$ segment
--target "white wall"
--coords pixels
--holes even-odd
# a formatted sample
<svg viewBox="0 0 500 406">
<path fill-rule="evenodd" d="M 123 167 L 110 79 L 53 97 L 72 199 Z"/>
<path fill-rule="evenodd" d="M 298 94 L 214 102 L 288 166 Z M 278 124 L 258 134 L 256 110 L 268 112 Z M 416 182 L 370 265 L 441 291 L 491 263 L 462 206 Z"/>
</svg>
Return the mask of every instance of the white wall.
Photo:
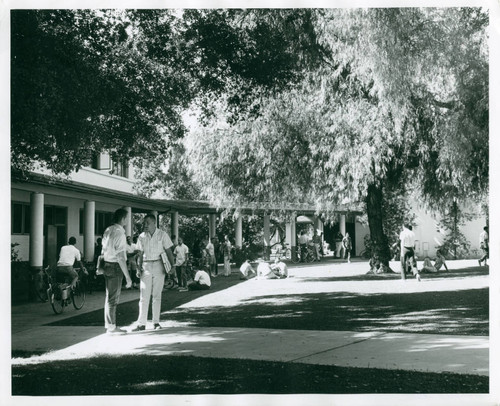
<svg viewBox="0 0 500 406">
<path fill-rule="evenodd" d="M 132 167 L 129 169 L 130 179 L 114 175 L 110 175 L 109 171 L 103 170 L 103 171 L 85 167 L 87 168 L 82 168 L 77 172 L 72 172 L 69 176 L 71 180 L 78 182 L 100 187 L 127 193 L 133 193 L 134 179 L 133 173 L 134 171 Z M 35 172 L 47 175 L 51 175 L 51 172 L 45 169 L 38 168 Z"/>
</svg>

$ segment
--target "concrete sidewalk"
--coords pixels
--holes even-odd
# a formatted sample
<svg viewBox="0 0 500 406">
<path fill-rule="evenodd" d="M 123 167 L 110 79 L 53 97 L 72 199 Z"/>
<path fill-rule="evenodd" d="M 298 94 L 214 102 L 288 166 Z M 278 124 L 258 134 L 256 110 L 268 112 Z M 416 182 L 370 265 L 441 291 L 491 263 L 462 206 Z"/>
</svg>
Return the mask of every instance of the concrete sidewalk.
<svg viewBox="0 0 500 406">
<path fill-rule="evenodd" d="M 49 361 L 87 358 L 95 356 L 110 356 L 139 354 L 158 355 L 186 355 L 200 357 L 244 359 L 355 367 L 411 370 L 427 372 L 450 372 L 454 373 L 488 375 L 489 343 L 488 337 L 387 333 L 370 333 L 342 331 L 286 330 L 232 328 L 204 328 L 181 326 L 163 322 L 164 330 L 133 333 L 116 336 L 103 335 L 100 327 L 56 327 L 42 326 L 16 335 L 17 349 L 50 351 L 57 347 L 62 349 L 26 359 L 14 359 L 12 364 L 25 364 Z M 33 333 L 37 333 L 37 344 L 33 345 Z"/>
<path fill-rule="evenodd" d="M 75 311 L 71 306 L 61 315 L 54 315 L 49 303 L 32 303 L 12 307 L 12 350 L 46 354 L 24 359 L 13 359 L 13 364 L 20 364 L 106 355 L 135 354 L 164 355 L 185 355 L 201 357 L 245 359 L 341 366 L 412 370 L 428 372 L 446 372 L 489 375 L 489 338 L 485 336 L 470 336 L 374 332 L 295 330 L 281 330 L 254 328 L 202 328 L 171 321 L 162 321 L 163 330 L 134 333 L 118 336 L 105 336 L 103 327 L 87 326 L 46 326 L 51 322 L 103 308 L 105 292 L 96 292 L 87 296 L 87 301 L 83 310 Z M 323 277 L 333 272 L 337 275 L 364 273 L 366 268 L 362 264 L 351 264 L 319 264 L 312 268 L 299 267 L 291 269 L 291 279 L 279 281 L 265 280 L 250 280 L 217 292 L 210 292 L 180 307 L 194 309 L 223 303 L 231 305 L 249 297 L 256 299 L 273 291 L 285 289 L 298 294 L 320 288 L 328 291 L 346 286 L 347 281 L 317 283 L 307 282 L 310 278 Z M 410 292 L 421 290 L 427 283 L 393 281 L 350 282 L 352 287 L 370 294 L 375 290 L 395 289 Z M 457 281 L 449 279 L 445 281 L 429 280 L 427 288 L 434 290 L 453 288 Z M 122 291 L 121 303 L 138 299 L 138 290 Z M 467 286 L 487 286 L 487 277 L 474 277 L 467 280 Z"/>
</svg>

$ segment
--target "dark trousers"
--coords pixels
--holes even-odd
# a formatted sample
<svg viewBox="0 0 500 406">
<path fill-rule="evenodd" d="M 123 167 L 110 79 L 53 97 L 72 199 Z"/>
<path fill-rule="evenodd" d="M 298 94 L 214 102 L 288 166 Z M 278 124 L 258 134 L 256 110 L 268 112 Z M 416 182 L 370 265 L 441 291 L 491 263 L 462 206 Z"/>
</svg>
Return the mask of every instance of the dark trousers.
<svg viewBox="0 0 500 406">
<path fill-rule="evenodd" d="M 201 284 L 197 281 L 198 282 L 193 282 L 188 285 L 188 289 L 191 290 L 208 290 L 210 287 L 207 285 Z"/>
<path fill-rule="evenodd" d="M 176 266 L 176 270 L 178 281 L 178 286 L 181 287 L 186 287 L 187 282 L 186 271 L 185 273 L 186 266 L 184 265 L 179 265 L 181 266 Z"/>
<path fill-rule="evenodd" d="M 407 268 L 407 263 L 408 259 L 411 259 L 412 266 L 416 267 L 417 266 L 415 258 L 414 249 L 409 247 L 404 247 L 402 252 L 401 255 L 401 260 L 402 278 L 404 279 L 406 278 Z"/>
<path fill-rule="evenodd" d="M 106 293 L 104 313 L 105 323 L 106 329 L 116 327 L 116 309 L 119 302 L 121 291 L 123 276 L 121 269 L 118 263 L 113 263 L 105 262 L 104 274 L 106 289 Z"/>
</svg>

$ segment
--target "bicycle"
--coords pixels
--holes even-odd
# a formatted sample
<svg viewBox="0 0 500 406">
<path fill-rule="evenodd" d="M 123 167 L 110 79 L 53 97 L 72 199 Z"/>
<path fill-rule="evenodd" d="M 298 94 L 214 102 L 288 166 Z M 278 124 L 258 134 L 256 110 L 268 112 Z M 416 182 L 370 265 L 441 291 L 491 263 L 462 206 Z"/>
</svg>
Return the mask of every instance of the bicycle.
<svg viewBox="0 0 500 406">
<path fill-rule="evenodd" d="M 310 245 L 307 245 L 305 249 L 305 253 L 303 255 L 301 247 L 297 247 L 297 252 L 295 257 L 296 258 L 292 257 L 292 262 L 294 263 L 305 262 L 310 263 L 315 261 L 316 257 L 315 250 L 314 252 L 314 247 Z"/>
<path fill-rule="evenodd" d="M 173 269 L 169 274 L 168 272 L 165 279 L 164 288 L 164 289 L 173 290 L 178 288 L 178 285 L 177 280 L 175 276 L 175 272 Z"/>
<path fill-rule="evenodd" d="M 286 243 L 281 244 L 281 247 L 277 248 L 277 249 L 274 255 L 276 259 L 277 258 L 282 258 L 288 260 L 292 259 L 291 250 L 288 244 Z"/>
<path fill-rule="evenodd" d="M 50 267 L 48 266 L 45 268 L 41 269 L 33 275 L 33 279 L 34 289 L 36 295 L 43 303 L 48 301 L 47 291 L 49 287 L 50 283 L 50 277 L 49 273 Z"/>
<path fill-rule="evenodd" d="M 73 290 L 70 285 L 64 281 L 63 282 L 53 281 L 49 273 L 47 272 L 49 287 L 47 290 L 47 294 L 53 310 L 56 314 L 61 314 L 66 306 L 68 306 L 71 301 L 75 309 L 79 310 L 84 306 L 86 298 L 85 268 L 75 268 L 79 277 Z"/>
</svg>

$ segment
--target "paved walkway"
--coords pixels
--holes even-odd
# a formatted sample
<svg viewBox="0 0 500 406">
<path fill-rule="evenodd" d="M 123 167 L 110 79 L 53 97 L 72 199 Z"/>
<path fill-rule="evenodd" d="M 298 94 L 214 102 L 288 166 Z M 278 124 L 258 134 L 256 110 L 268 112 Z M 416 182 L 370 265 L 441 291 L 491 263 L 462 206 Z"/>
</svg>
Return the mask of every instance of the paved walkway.
<svg viewBox="0 0 500 406">
<path fill-rule="evenodd" d="M 375 332 L 296 330 L 282 330 L 251 328 L 202 328 L 169 321 L 162 321 L 163 330 L 127 334 L 119 336 L 104 335 L 102 327 L 47 326 L 43 325 L 63 318 L 72 317 L 84 311 L 92 311 L 103 308 L 104 292 L 97 292 L 89 296 L 85 308 L 78 312 L 71 308 L 61 315 L 53 315 L 49 303 L 31 303 L 12 307 L 12 350 L 48 352 L 40 356 L 23 359 L 14 359 L 12 363 L 29 363 L 53 360 L 83 358 L 105 354 L 135 354 L 182 355 L 291 362 L 327 365 L 413 370 L 429 372 L 447 372 L 489 375 L 489 340 L 487 336 L 469 336 Z M 447 290 L 456 289 L 463 280 L 429 280 L 419 283 L 414 280 L 402 281 L 398 280 L 380 281 L 307 283 L 308 279 L 325 276 L 332 272 L 337 276 L 361 274 L 366 272 L 366 263 L 335 264 L 292 268 L 290 272 L 291 279 L 278 281 L 262 280 L 251 280 L 218 292 L 209 293 L 180 307 L 185 308 L 198 308 L 222 303 L 233 305 L 235 301 L 264 296 L 277 289 L 304 293 L 314 289 L 328 290 L 339 289 L 340 285 L 356 285 L 356 289 L 367 292 L 385 290 L 392 291 Z M 488 277 L 468 277 L 467 288 L 488 286 Z M 138 299 L 138 291 L 124 291 L 120 302 Z M 473 266 L 473 263 L 456 262 L 449 267 Z"/>
</svg>

